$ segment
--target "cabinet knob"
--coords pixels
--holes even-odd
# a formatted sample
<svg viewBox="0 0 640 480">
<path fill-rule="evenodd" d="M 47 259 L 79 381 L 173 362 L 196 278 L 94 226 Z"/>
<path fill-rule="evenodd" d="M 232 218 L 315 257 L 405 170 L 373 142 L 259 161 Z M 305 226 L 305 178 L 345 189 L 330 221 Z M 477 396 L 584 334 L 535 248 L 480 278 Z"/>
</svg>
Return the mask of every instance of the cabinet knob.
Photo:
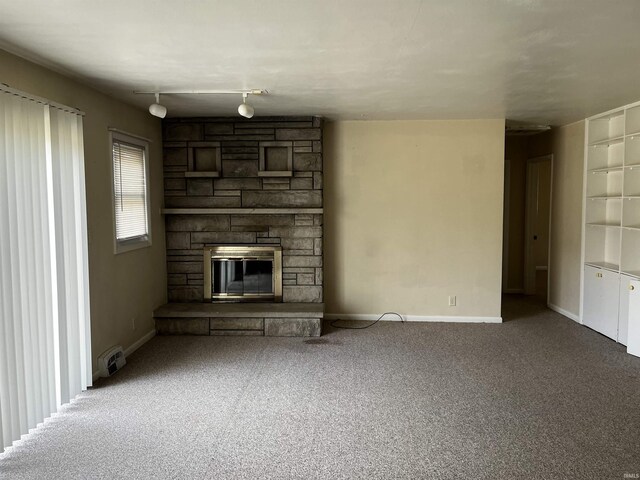
<svg viewBox="0 0 640 480">
<path fill-rule="evenodd" d="M 635 286 L 633 285 L 629 285 L 629 290 L 633 291 L 634 289 L 635 291 Z"/>
<path fill-rule="evenodd" d="M 603 274 L 602 276 L 602 273 L 596 273 L 596 277 L 598 278 L 602 278 Z"/>
</svg>

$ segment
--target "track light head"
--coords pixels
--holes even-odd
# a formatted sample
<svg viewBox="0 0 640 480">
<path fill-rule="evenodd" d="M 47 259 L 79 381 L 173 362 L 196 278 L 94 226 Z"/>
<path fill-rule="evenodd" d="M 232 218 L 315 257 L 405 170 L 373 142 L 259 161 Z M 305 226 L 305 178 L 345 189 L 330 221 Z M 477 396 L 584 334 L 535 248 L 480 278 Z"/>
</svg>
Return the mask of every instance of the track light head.
<svg viewBox="0 0 640 480">
<path fill-rule="evenodd" d="M 155 93 L 156 103 L 152 104 L 149 108 L 149 112 L 153 115 L 160 118 L 164 118 L 166 116 L 167 112 L 167 108 L 159 103 L 160 102 L 159 98 L 160 94 L 159 93 Z"/>
<path fill-rule="evenodd" d="M 242 116 L 246 118 L 252 118 L 254 115 L 254 108 L 248 104 L 244 103 L 238 107 L 238 113 Z"/>
<path fill-rule="evenodd" d="M 250 105 L 246 103 L 246 98 L 247 100 L 248 93 L 243 93 L 243 103 L 239 105 L 238 109 L 238 113 L 242 116 L 246 118 L 251 118 L 253 117 L 255 112 L 253 107 Z"/>
</svg>

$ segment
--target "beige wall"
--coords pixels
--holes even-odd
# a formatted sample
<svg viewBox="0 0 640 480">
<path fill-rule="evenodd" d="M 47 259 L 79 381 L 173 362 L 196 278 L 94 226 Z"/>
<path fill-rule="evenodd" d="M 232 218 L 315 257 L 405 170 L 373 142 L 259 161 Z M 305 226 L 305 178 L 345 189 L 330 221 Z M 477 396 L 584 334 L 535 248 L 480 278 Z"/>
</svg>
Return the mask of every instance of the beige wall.
<svg viewBox="0 0 640 480">
<path fill-rule="evenodd" d="M 113 344 L 120 344 L 127 348 L 153 329 L 152 310 L 166 301 L 166 275 L 163 219 L 159 213 L 163 195 L 160 121 L 146 112 L 122 103 L 68 78 L 0 50 L 0 81 L 14 88 L 83 110 L 87 114 L 84 118 L 84 136 L 88 222 L 92 328 L 92 346 L 95 372 L 97 356 Z M 113 127 L 151 139 L 150 154 L 151 215 L 153 245 L 148 248 L 117 255 L 113 253 L 113 230 L 108 126 Z M 132 318 L 136 318 L 136 330 L 132 329 Z"/>
<path fill-rule="evenodd" d="M 504 120 L 462 120 L 458 121 L 346 121 L 327 124 L 325 131 L 325 297 L 327 313 L 376 314 L 391 310 L 410 315 L 499 317 L 501 300 L 502 214 L 503 203 Z M 457 295 L 457 307 L 448 307 L 448 295 Z"/>
<path fill-rule="evenodd" d="M 552 151 L 554 155 L 550 263 L 550 290 L 549 303 L 577 316 L 579 315 L 580 295 L 581 260 L 582 212 L 583 167 L 584 163 L 584 137 L 585 123 L 583 121 L 554 129 L 552 137 Z"/>
</svg>

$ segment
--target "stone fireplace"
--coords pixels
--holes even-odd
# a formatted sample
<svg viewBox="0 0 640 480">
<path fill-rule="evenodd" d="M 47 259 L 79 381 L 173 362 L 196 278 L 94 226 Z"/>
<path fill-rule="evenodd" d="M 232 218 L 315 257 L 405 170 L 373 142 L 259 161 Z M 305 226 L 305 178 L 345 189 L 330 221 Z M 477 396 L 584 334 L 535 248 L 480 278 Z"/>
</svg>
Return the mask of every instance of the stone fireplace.
<svg viewBox="0 0 640 480">
<path fill-rule="evenodd" d="M 218 304 L 225 301 L 251 299 L 255 301 L 281 303 L 280 311 L 293 310 L 323 311 L 323 188 L 322 121 L 319 117 L 290 117 L 218 118 L 169 118 L 163 121 L 165 215 L 169 304 L 195 304 Z M 281 292 L 262 292 L 268 264 L 257 262 L 249 265 L 227 257 L 226 263 L 202 259 L 214 249 L 251 249 L 251 247 L 275 247 L 281 256 Z M 241 288 L 250 290 L 246 296 L 233 295 Z M 167 319 L 171 312 L 163 310 Z M 226 286 L 215 290 L 225 282 Z"/>
</svg>

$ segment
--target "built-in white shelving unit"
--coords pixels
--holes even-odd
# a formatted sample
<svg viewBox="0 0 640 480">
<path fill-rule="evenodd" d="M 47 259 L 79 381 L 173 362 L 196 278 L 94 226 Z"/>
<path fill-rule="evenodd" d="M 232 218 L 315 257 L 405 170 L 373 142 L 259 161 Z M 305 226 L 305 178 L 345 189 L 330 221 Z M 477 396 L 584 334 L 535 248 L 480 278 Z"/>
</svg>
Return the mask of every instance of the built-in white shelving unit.
<svg viewBox="0 0 640 480">
<path fill-rule="evenodd" d="M 627 300 L 631 282 L 640 278 L 640 102 L 586 119 L 584 226 L 584 272 L 582 318 L 584 324 L 626 345 L 628 318 Z"/>
</svg>

